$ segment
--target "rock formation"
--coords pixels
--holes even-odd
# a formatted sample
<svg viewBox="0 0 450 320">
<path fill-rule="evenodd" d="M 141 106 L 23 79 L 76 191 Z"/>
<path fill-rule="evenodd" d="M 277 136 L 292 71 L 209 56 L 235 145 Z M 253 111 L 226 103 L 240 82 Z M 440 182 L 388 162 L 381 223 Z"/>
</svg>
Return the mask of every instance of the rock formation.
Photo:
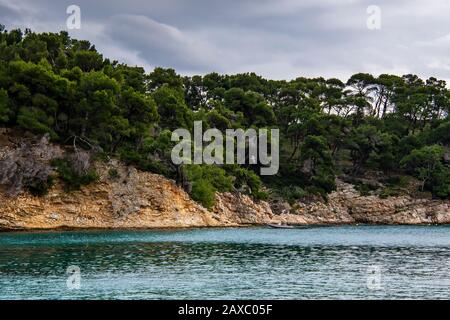
<svg viewBox="0 0 450 320">
<path fill-rule="evenodd" d="M 212 209 L 208 210 L 192 200 L 186 192 L 172 181 L 159 175 L 141 171 L 123 165 L 116 160 L 95 163 L 99 181 L 82 187 L 80 191 L 65 192 L 60 182 L 53 186 L 46 196 L 33 196 L 25 191 L 12 195 L 8 185 L 0 185 L 0 230 L 17 229 L 90 228 L 159 228 L 236 226 L 283 222 L 295 224 L 337 224 L 360 223 L 393 224 L 438 224 L 450 223 L 450 201 L 444 201 L 428 199 L 417 199 L 410 196 L 391 197 L 384 199 L 377 196 L 361 196 L 351 184 L 337 180 L 338 189 L 329 195 L 328 201 L 318 201 L 310 203 L 297 203 L 292 207 L 282 200 L 270 204 L 263 201 L 254 201 L 249 196 L 238 193 L 225 193 L 216 195 L 216 203 Z M 0 134 L 0 160 L 5 159 L 20 144 L 5 140 L 5 135 Z M 61 155 L 63 151 L 55 148 L 56 154 Z M 41 155 L 38 159 L 45 160 Z M 111 169 L 115 174 L 111 175 Z"/>
<path fill-rule="evenodd" d="M 171 181 L 161 176 L 121 165 L 115 159 L 106 164 L 97 164 L 97 171 L 100 176 L 99 181 L 84 187 L 79 191 L 66 193 L 60 184 L 55 185 L 46 196 L 36 197 L 24 192 L 15 197 L 8 196 L 4 190 L 0 192 L 0 229 L 94 228 L 158 228 L 234 226 L 262 224 L 273 222 L 283 222 L 295 224 L 334 224 L 357 223 L 406 224 L 450 223 L 450 202 L 424 199 L 414 199 L 406 196 L 383 199 L 375 196 L 359 196 L 358 192 L 349 184 L 338 181 L 338 190 L 330 194 L 328 202 L 320 202 L 309 204 L 300 204 L 294 209 L 278 211 L 280 204 L 272 207 L 265 201 L 254 201 L 246 195 L 235 193 L 218 194 L 215 206 L 209 211 L 192 200 L 188 194 Z M 117 177 L 111 178 L 107 172 L 114 167 L 118 173 Z"/>
</svg>

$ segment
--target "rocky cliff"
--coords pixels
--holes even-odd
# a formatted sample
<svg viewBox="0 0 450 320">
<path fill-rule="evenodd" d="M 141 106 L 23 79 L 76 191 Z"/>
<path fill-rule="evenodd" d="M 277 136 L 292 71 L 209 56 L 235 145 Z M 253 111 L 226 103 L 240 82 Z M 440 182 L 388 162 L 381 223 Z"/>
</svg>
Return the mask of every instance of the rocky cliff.
<svg viewBox="0 0 450 320">
<path fill-rule="evenodd" d="M 115 159 L 108 162 L 98 162 L 94 164 L 99 177 L 98 181 L 82 187 L 80 191 L 66 192 L 58 181 L 45 196 L 34 196 L 21 190 L 22 179 L 16 179 L 9 189 L 0 184 L 0 230 L 17 229 L 82 228 L 157 228 L 234 226 L 283 222 L 295 224 L 336 224 L 355 223 L 410 224 L 450 223 L 450 201 L 442 201 L 427 199 L 417 199 L 409 196 L 393 197 L 382 199 L 376 196 L 361 196 L 351 184 L 337 180 L 338 190 L 329 195 L 328 202 L 296 203 L 293 207 L 282 201 L 269 203 L 262 201 L 254 201 L 248 196 L 237 193 L 217 194 L 215 205 L 211 210 L 207 210 L 190 198 L 188 194 L 173 182 L 159 175 L 139 171 L 132 167 L 124 166 Z M 49 159 L 62 156 L 66 151 L 41 139 L 28 144 L 22 133 L 16 135 L 4 129 L 0 133 L 0 163 L 4 180 L 18 172 L 24 177 L 43 173 L 47 174 Z M 15 161 L 4 161 L 9 157 L 13 157 Z M 32 142 L 36 137 L 29 137 Z M 111 175 L 111 169 L 115 174 Z"/>
<path fill-rule="evenodd" d="M 112 159 L 108 164 L 103 163 L 95 165 L 100 177 L 98 182 L 84 187 L 79 191 L 66 193 L 60 184 L 56 184 L 46 196 L 36 197 L 26 193 L 22 193 L 15 197 L 10 197 L 0 190 L 0 229 L 91 228 L 161 228 L 237 226 L 251 224 L 262 224 L 272 222 L 284 222 L 296 224 L 332 224 L 355 223 L 408 224 L 450 223 L 450 202 L 422 199 L 414 199 L 406 196 L 381 199 L 375 196 L 362 196 L 349 184 L 338 181 L 338 190 L 330 195 L 328 202 L 320 202 L 309 204 L 300 204 L 289 211 L 282 209 L 279 203 L 270 205 L 263 201 L 255 202 L 246 195 L 226 193 L 218 194 L 214 208 L 207 210 L 195 202 L 173 182 L 159 175 L 139 171 L 131 167 L 124 166 Z M 111 168 L 117 169 L 117 175 L 112 179 L 108 173 Z"/>
</svg>

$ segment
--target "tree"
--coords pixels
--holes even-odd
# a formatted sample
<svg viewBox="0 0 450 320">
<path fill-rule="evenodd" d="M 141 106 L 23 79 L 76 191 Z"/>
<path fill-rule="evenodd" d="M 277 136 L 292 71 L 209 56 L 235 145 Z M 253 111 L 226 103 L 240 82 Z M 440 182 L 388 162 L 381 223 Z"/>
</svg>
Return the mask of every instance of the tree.
<svg viewBox="0 0 450 320">
<path fill-rule="evenodd" d="M 97 71 L 101 70 L 101 69 L 103 65 L 103 59 L 102 55 L 101 55 L 95 51 L 81 50 L 82 51 L 77 51 L 74 56 L 72 62 L 72 67 L 79 67 L 83 72 Z"/>
<path fill-rule="evenodd" d="M 53 138 L 57 137 L 56 133 L 52 130 L 52 126 L 54 122 L 53 118 L 48 116 L 43 110 L 36 108 L 32 108 L 22 107 L 19 112 L 17 119 L 17 124 L 23 128 L 39 134 L 43 134 L 48 133 Z"/>
<path fill-rule="evenodd" d="M 373 91 L 375 95 L 375 102 L 372 114 L 372 116 L 381 117 L 385 117 L 389 109 L 392 104 L 392 99 L 394 95 L 396 90 L 404 84 L 402 78 L 397 76 L 392 75 L 382 74 L 374 81 Z"/>
<path fill-rule="evenodd" d="M 98 142 L 101 145 L 106 146 L 113 142 L 119 128 L 114 126 L 121 124 L 120 134 L 128 135 L 125 120 L 121 118 L 116 102 L 119 86 L 116 80 L 110 78 L 101 72 L 92 71 L 82 75 L 77 94 L 80 100 L 75 109 L 75 113 L 71 117 L 71 125 L 76 129 L 74 133 L 79 136 L 88 138 Z"/>
<path fill-rule="evenodd" d="M 225 171 L 221 168 L 213 166 L 188 165 L 186 168 L 188 178 L 191 185 L 190 193 L 193 199 L 198 201 L 203 204 L 207 208 L 211 208 L 214 203 L 215 195 L 216 192 L 223 192 L 230 191 L 233 185 L 231 177 L 227 175 Z"/>
<path fill-rule="evenodd" d="M 149 135 L 151 127 L 158 121 L 159 117 L 156 107 L 156 104 L 152 97 L 143 94 L 135 91 L 130 88 L 122 92 L 120 104 L 123 106 L 123 117 L 128 120 L 130 127 L 130 136 L 134 138 L 136 145 L 140 145 L 142 143 L 142 139 Z"/>
<path fill-rule="evenodd" d="M 164 85 L 172 89 L 183 91 L 183 80 L 174 70 L 170 68 L 166 69 L 157 67 L 149 74 L 148 79 L 149 79 L 148 86 L 148 90 L 152 91 L 156 90 Z"/>
<path fill-rule="evenodd" d="M 156 103 L 160 117 L 159 126 L 163 128 L 167 128 L 173 130 L 180 128 L 192 129 L 192 112 L 185 104 L 182 92 L 172 88 L 168 85 L 165 84 L 155 91 L 152 96 Z"/>
<path fill-rule="evenodd" d="M 35 33 L 28 29 L 23 32 L 19 29 L 8 31 L 0 24 L 0 122 L 2 126 L 15 127 L 37 134 L 47 134 L 55 142 L 72 145 L 79 155 L 85 149 L 101 150 L 109 156 L 120 156 L 121 160 L 140 169 L 156 172 L 176 180 L 197 199 L 210 207 L 216 191 L 229 188 L 218 185 L 215 175 L 224 181 L 232 181 L 232 187 L 242 190 L 249 189 L 252 196 L 263 199 L 265 187 L 253 166 L 239 165 L 214 168 L 189 168 L 171 163 L 170 153 L 174 144 L 170 139 L 172 130 L 180 128 L 192 129 L 194 121 L 203 121 L 204 128 L 216 128 L 223 131 L 229 128 L 256 129 L 276 127 L 280 129 L 280 172 L 271 180 L 264 176 L 264 182 L 281 190 L 291 188 L 296 195 L 330 193 L 335 187 L 335 176 L 340 172 L 350 172 L 356 176 L 366 174 L 370 176 L 372 170 L 383 170 L 385 177 L 411 174 L 423 180 L 423 188 L 432 192 L 435 197 L 448 197 L 450 126 L 449 128 L 450 94 L 445 81 L 432 77 L 424 80 L 413 74 L 401 76 L 385 74 L 375 77 L 366 73 L 356 73 L 345 83 L 338 79 L 312 78 L 301 77 L 291 80 L 268 80 L 254 73 L 227 75 L 212 73 L 206 75 L 180 76 L 174 69 L 156 68 L 147 74 L 142 67 L 123 64 L 104 58 L 89 41 L 70 38 L 67 32 L 53 33 Z M 422 159 L 440 147 L 443 152 L 429 169 L 430 160 Z M 74 175 L 68 174 L 74 181 L 79 179 Z"/>
<path fill-rule="evenodd" d="M 444 185 L 447 185 L 447 190 L 441 190 L 442 194 L 446 196 L 450 182 L 448 170 L 443 164 L 444 148 L 439 145 L 432 145 L 430 146 L 426 146 L 422 148 L 413 150 L 410 154 L 401 160 L 401 166 L 416 177 L 421 180 L 421 188 L 422 192 L 426 188 L 433 191 L 437 188 L 440 189 L 445 189 Z M 433 180 L 441 182 L 437 185 L 433 185 Z"/>
<path fill-rule="evenodd" d="M 376 151 L 381 139 L 380 138 L 379 133 L 376 127 L 371 125 L 366 124 L 355 128 L 351 131 L 347 139 L 346 143 L 351 152 L 351 157 L 353 161 L 353 174 L 359 173 L 362 167 L 366 164 L 369 159 L 372 152 Z"/>
<path fill-rule="evenodd" d="M 9 120 L 10 115 L 9 102 L 8 92 L 2 88 L 0 88 L 0 123 L 7 123 Z"/>
<path fill-rule="evenodd" d="M 307 178 L 314 188 L 318 189 L 321 194 L 324 195 L 336 189 L 334 165 L 330 151 L 325 138 L 321 136 L 308 135 L 302 145 L 300 150 L 301 172 L 307 176 Z"/>
<path fill-rule="evenodd" d="M 235 112 L 242 112 L 245 121 L 244 126 L 249 127 L 253 125 L 261 127 L 273 125 L 276 120 L 275 115 L 272 109 L 265 101 L 261 95 L 251 91 L 246 92 L 239 88 L 230 88 L 225 94 L 225 98 L 224 102 L 226 107 Z"/>
<path fill-rule="evenodd" d="M 352 76 L 347 82 L 347 84 L 351 89 L 350 95 L 354 98 L 352 100 L 356 110 L 357 117 L 360 118 L 365 115 L 367 110 L 369 114 L 373 114 L 371 102 L 373 101 L 372 93 L 375 89 L 374 84 L 375 80 L 372 75 L 365 73 L 358 73 Z"/>
<path fill-rule="evenodd" d="M 343 82 L 338 79 L 333 78 L 326 81 L 324 86 L 323 92 L 322 105 L 324 110 L 330 115 L 332 111 L 336 112 L 339 115 L 343 107 L 346 103 L 345 95 L 344 91 L 345 85 Z"/>
</svg>

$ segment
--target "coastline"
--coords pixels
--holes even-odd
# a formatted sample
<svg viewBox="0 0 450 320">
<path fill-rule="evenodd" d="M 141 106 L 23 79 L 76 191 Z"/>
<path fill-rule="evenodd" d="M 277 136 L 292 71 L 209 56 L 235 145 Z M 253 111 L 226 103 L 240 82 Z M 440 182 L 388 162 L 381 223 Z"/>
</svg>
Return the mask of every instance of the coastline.
<svg viewBox="0 0 450 320">
<path fill-rule="evenodd" d="M 126 231 L 134 231 L 138 232 L 155 231 L 178 231 L 187 230 L 208 229 L 213 230 L 218 229 L 239 228 L 239 229 L 268 227 L 267 224 L 239 224 L 241 225 L 194 226 L 182 227 L 178 226 L 172 227 L 146 227 L 120 228 L 84 227 L 74 227 L 62 226 L 54 228 L 41 228 L 19 229 L 0 229 L 0 234 L 5 233 L 49 233 L 53 232 L 57 233 L 66 232 L 83 232 Z M 411 224 L 403 223 L 405 224 L 397 223 L 393 224 L 367 223 L 330 223 L 328 224 L 291 225 L 296 229 L 322 228 L 333 227 L 363 227 L 367 226 L 384 227 L 396 227 L 409 226 L 422 227 L 443 226 L 450 227 L 450 223 L 433 223 Z M 294 229 L 286 229 L 290 231 Z"/>
<path fill-rule="evenodd" d="M 123 166 L 118 161 L 112 160 L 108 163 L 97 163 L 96 168 L 100 176 L 99 181 L 84 187 L 79 191 L 66 193 L 61 185 L 55 185 L 46 196 L 38 197 L 25 193 L 13 198 L 0 191 L 0 232 L 29 231 L 109 230 L 141 230 L 242 227 L 263 226 L 269 223 L 284 223 L 300 226 L 379 225 L 441 225 L 450 224 L 450 201 L 427 199 L 414 199 L 406 196 L 383 199 L 376 196 L 362 196 L 349 184 L 338 180 L 338 190 L 330 194 L 328 202 L 301 203 L 294 210 L 286 211 L 285 206 L 252 199 L 248 196 L 240 193 L 228 193 L 216 194 L 216 204 L 208 210 L 191 199 L 188 194 L 173 182 L 159 175 L 140 171 L 132 167 Z M 108 176 L 108 170 L 112 167 L 116 168 L 122 178 L 117 180 L 111 180 Z"/>
</svg>

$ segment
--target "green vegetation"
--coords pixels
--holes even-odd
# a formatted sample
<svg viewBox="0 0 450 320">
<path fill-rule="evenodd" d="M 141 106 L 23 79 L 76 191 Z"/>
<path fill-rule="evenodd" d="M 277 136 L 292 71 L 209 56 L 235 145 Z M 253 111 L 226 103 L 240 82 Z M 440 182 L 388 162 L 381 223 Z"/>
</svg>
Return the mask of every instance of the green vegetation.
<svg viewBox="0 0 450 320">
<path fill-rule="evenodd" d="M 114 168 L 112 168 L 108 170 L 108 177 L 112 180 L 116 180 L 120 178 L 120 176 L 118 170 Z"/>
<path fill-rule="evenodd" d="M 64 182 L 64 187 L 67 192 L 72 191 L 79 190 L 82 186 L 98 180 L 98 176 L 96 172 L 91 169 L 85 172 L 79 172 L 77 170 L 69 159 L 55 159 L 52 164 L 56 169 L 58 173 L 58 177 Z"/>
<path fill-rule="evenodd" d="M 32 179 L 31 178 L 26 187 L 31 194 L 35 196 L 42 196 L 46 195 L 54 183 L 54 179 L 52 176 L 48 176 L 46 180 L 36 179 L 38 178 Z"/>
<path fill-rule="evenodd" d="M 410 154 L 402 159 L 401 165 L 418 178 L 422 182 L 421 190 L 429 190 L 440 197 L 445 198 L 450 196 L 450 171 L 443 165 L 442 161 L 445 151 L 443 147 L 439 145 L 430 145 L 432 146 L 427 146 L 417 149 L 412 150 Z"/>
<path fill-rule="evenodd" d="M 216 191 L 231 191 L 233 185 L 231 176 L 228 176 L 226 172 L 220 167 L 208 165 L 191 165 L 186 167 L 187 177 L 191 184 L 191 195 L 194 200 L 198 201 L 208 208 L 211 208 L 214 203 L 214 196 Z"/>
<path fill-rule="evenodd" d="M 450 198 L 450 174 L 449 161 L 450 125 L 449 117 L 450 95 L 444 81 L 433 78 L 423 80 L 414 75 L 399 76 L 383 74 L 377 77 L 363 73 L 355 74 L 345 83 L 337 79 L 302 78 L 286 81 L 267 80 L 253 73 L 230 75 L 209 74 L 202 76 L 182 77 L 171 69 L 156 68 L 148 74 L 142 67 L 132 67 L 104 58 L 91 43 L 70 38 L 66 32 L 37 34 L 28 30 L 6 30 L 0 24 L 0 126 L 19 127 L 37 134 L 49 134 L 53 142 L 72 144 L 79 148 L 94 148 L 145 170 L 156 172 L 176 180 L 198 201 L 209 207 L 213 206 L 215 192 L 237 189 L 264 200 L 270 190 L 293 201 L 309 195 L 325 196 L 336 188 L 335 177 L 341 174 L 359 176 L 369 172 L 382 172 L 383 177 L 413 176 L 421 181 L 420 191 L 430 191 L 435 197 Z M 169 158 L 173 144 L 170 140 L 171 130 L 182 127 L 192 131 L 194 120 L 203 120 L 205 130 L 209 128 L 280 128 L 280 171 L 275 177 L 258 177 L 258 165 L 227 165 L 219 167 L 193 165 L 176 167 Z M 76 173 L 65 160 L 57 160 L 57 170 L 70 191 L 96 179 L 93 172 Z M 386 196 L 397 194 L 403 189 L 388 185 L 382 193 Z M 36 193 L 42 193 L 46 186 L 35 186 Z M 370 192 L 366 186 L 360 186 L 362 193 Z"/>
</svg>

